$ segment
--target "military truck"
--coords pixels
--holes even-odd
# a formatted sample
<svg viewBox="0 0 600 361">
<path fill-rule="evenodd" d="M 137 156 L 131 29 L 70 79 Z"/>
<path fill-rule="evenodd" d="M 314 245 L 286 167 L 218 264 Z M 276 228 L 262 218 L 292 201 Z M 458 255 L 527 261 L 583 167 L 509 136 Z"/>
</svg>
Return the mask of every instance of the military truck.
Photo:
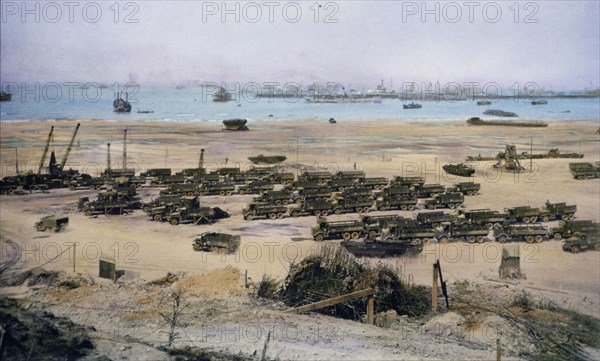
<svg viewBox="0 0 600 361">
<path fill-rule="evenodd" d="M 274 185 L 268 181 L 262 181 L 256 180 L 252 181 L 246 185 L 238 186 L 238 192 L 240 195 L 249 194 L 259 194 L 263 192 L 270 191 L 274 190 Z"/>
<path fill-rule="evenodd" d="M 381 211 L 389 209 L 399 209 L 405 211 L 412 211 L 418 203 L 418 200 L 415 198 L 409 198 L 389 196 L 389 197 L 380 198 L 375 201 L 375 208 Z"/>
<path fill-rule="evenodd" d="M 489 229 L 503 225 L 507 221 L 508 217 L 508 213 L 502 213 L 494 210 L 484 209 L 475 209 L 473 210 L 459 210 L 459 222 L 463 221 L 462 222 L 470 224 L 483 224 Z"/>
<path fill-rule="evenodd" d="M 418 197 L 423 198 L 429 198 L 435 195 L 440 194 L 446 192 L 446 190 L 442 185 L 438 184 L 418 184 L 414 186 L 414 191 L 417 195 Z"/>
<path fill-rule="evenodd" d="M 573 236 L 566 240 L 565 241 L 562 246 L 563 250 L 575 254 L 579 253 L 584 250 L 600 250 L 600 235 L 596 232 L 576 232 Z"/>
<path fill-rule="evenodd" d="M 300 203 L 309 200 L 326 200 L 332 197 L 333 192 L 330 188 L 326 187 L 321 187 L 319 188 L 315 188 L 303 189 L 295 193 L 292 197 L 296 203 Z"/>
<path fill-rule="evenodd" d="M 274 183 L 285 185 L 290 185 L 294 182 L 295 177 L 294 173 L 285 172 L 283 173 L 276 172 L 269 175 L 267 179 Z"/>
<path fill-rule="evenodd" d="M 155 177 L 147 178 L 150 179 L 150 184 L 155 185 L 166 184 L 181 183 L 185 182 L 186 178 L 183 174 L 177 174 L 173 175 L 162 175 Z"/>
<path fill-rule="evenodd" d="M 336 178 L 327 182 L 327 186 L 333 189 L 337 189 L 341 192 L 350 187 L 353 187 L 355 184 L 355 180 L 354 180 L 350 178 Z"/>
<path fill-rule="evenodd" d="M 490 229 L 484 225 L 480 224 L 457 224 L 455 225 L 451 225 L 448 230 L 452 239 L 464 241 L 471 243 L 482 243 L 486 240 L 489 233 L 490 233 Z M 445 239 L 438 237 L 438 242 L 443 243 L 449 239 Z"/>
<path fill-rule="evenodd" d="M 358 220 L 340 221 L 329 221 L 324 217 L 319 217 L 317 220 L 317 226 L 311 228 L 314 240 L 321 242 L 326 239 L 342 239 L 346 240 L 353 239 L 357 239 L 361 237 L 363 232 L 363 226 L 362 222 Z"/>
<path fill-rule="evenodd" d="M 260 202 L 274 203 L 278 205 L 287 205 L 290 201 L 292 197 L 292 192 L 288 190 L 284 190 L 278 191 L 271 190 L 261 194 L 260 196 L 255 198 L 255 201 Z"/>
<path fill-rule="evenodd" d="M 380 193 L 383 197 L 387 197 L 391 196 L 396 197 L 410 198 L 414 198 L 414 194 L 412 189 L 410 187 L 404 186 L 393 185 L 388 187 L 383 188 L 382 192 Z"/>
<path fill-rule="evenodd" d="M 55 215 L 49 215 L 51 216 L 46 216 L 42 218 L 37 222 L 35 224 L 35 228 L 37 231 L 41 231 L 52 232 L 50 231 L 58 232 L 67 227 L 69 222 L 69 217 L 58 217 Z"/>
<path fill-rule="evenodd" d="M 141 208 L 141 202 L 133 201 L 128 197 L 116 191 L 105 191 L 98 194 L 97 200 L 90 201 L 88 197 L 83 197 L 79 199 L 78 205 L 78 209 L 83 212 L 86 216 L 90 216 L 100 214 L 126 214 L 135 209 Z"/>
<path fill-rule="evenodd" d="M 534 223 L 538 221 L 538 220 L 542 218 L 542 213 L 539 208 L 533 208 L 529 206 L 517 206 L 519 207 L 506 208 L 505 211 L 508 216 L 508 220 L 512 222 L 527 223 Z"/>
<path fill-rule="evenodd" d="M 272 220 L 284 218 L 288 213 L 287 206 L 270 203 L 250 203 L 246 209 L 245 207 L 242 211 L 243 216 L 245 220 L 251 221 L 258 218 L 268 218 Z"/>
<path fill-rule="evenodd" d="M 428 243 L 437 237 L 443 237 L 444 233 L 435 230 L 428 226 L 418 226 L 414 227 L 397 227 L 392 231 L 384 229 L 381 236 L 382 241 L 387 242 L 410 241 L 412 245 L 423 245 Z"/>
<path fill-rule="evenodd" d="M 523 240 L 529 243 L 541 243 L 549 236 L 549 232 L 548 228 L 540 224 L 512 224 L 501 227 L 497 227 L 493 228 L 493 235 L 495 240 L 501 243 L 504 243 L 509 240 L 514 241 Z"/>
<path fill-rule="evenodd" d="M 334 211 L 334 205 L 331 201 L 315 200 L 307 200 L 300 204 L 296 204 L 289 207 L 289 212 L 292 217 L 296 217 L 308 215 L 325 216 Z"/>
<path fill-rule="evenodd" d="M 345 179 L 356 180 L 356 181 L 365 177 L 366 176 L 364 171 L 352 170 L 350 171 L 340 171 L 335 174 L 334 178 L 337 179 Z"/>
<path fill-rule="evenodd" d="M 458 192 L 466 196 L 472 196 L 477 195 L 481 188 L 481 186 L 479 183 L 469 182 L 460 182 L 454 184 L 446 189 L 446 192 Z"/>
<path fill-rule="evenodd" d="M 313 189 L 321 187 L 321 185 L 317 182 L 313 181 L 301 180 L 297 180 L 299 181 L 295 181 L 290 184 L 284 185 L 284 188 L 289 189 L 299 190 L 308 189 Z"/>
<path fill-rule="evenodd" d="M 548 201 L 546 201 L 541 213 L 541 217 L 544 222 L 548 222 L 552 220 L 558 220 L 556 219 L 565 220 L 572 220 L 577 210 L 577 205 L 568 205 L 564 202 L 558 203 L 551 203 Z"/>
<path fill-rule="evenodd" d="M 153 169 L 149 169 L 145 172 L 141 172 L 139 176 L 148 177 L 159 177 L 170 176 L 172 172 L 170 168 L 151 168 Z"/>
<path fill-rule="evenodd" d="M 165 189 L 162 190 L 158 193 L 161 195 L 173 195 L 188 196 L 192 196 L 196 195 L 198 188 L 196 184 L 192 183 L 175 183 L 170 185 Z"/>
<path fill-rule="evenodd" d="M 597 223 L 590 220 L 571 220 L 569 221 L 561 222 L 559 226 L 552 228 L 551 232 L 555 240 L 559 240 L 573 236 L 577 232 L 583 233 L 592 232 L 600 233 L 600 223 Z"/>
<path fill-rule="evenodd" d="M 417 222 L 421 225 L 431 226 L 436 228 L 442 225 L 449 224 L 453 223 L 454 219 L 452 216 L 442 211 L 436 211 L 432 212 L 421 212 L 417 214 L 416 218 Z"/>
<path fill-rule="evenodd" d="M 389 179 L 384 177 L 370 177 L 366 178 L 363 178 L 359 180 L 357 184 L 358 186 L 377 190 L 385 188 L 389 183 Z"/>
<path fill-rule="evenodd" d="M 369 239 L 375 239 L 382 234 L 382 230 L 387 229 L 393 232 L 396 227 L 414 227 L 418 226 L 418 222 L 415 219 L 402 217 L 397 215 L 378 215 L 374 216 L 370 215 L 362 215 L 361 218 L 363 225 L 364 232 Z"/>
<path fill-rule="evenodd" d="M 163 216 L 163 221 L 167 221 L 172 225 L 176 225 L 186 223 L 200 224 L 201 223 L 212 223 L 215 218 L 215 210 L 209 207 L 201 207 L 200 202 L 200 198 L 196 196 L 194 197 L 181 197 L 181 204 L 176 205 L 174 204 L 169 205 L 165 208 L 169 211 Z"/>
<path fill-rule="evenodd" d="M 372 197 L 373 193 L 372 189 L 361 187 L 350 187 L 352 188 L 347 188 L 342 192 L 342 196 L 345 197 Z"/>
<path fill-rule="evenodd" d="M 206 195 L 215 195 L 228 196 L 232 194 L 235 190 L 235 185 L 231 183 L 223 182 L 215 182 L 217 183 L 203 184 L 199 187 L 199 194 L 203 196 Z"/>
<path fill-rule="evenodd" d="M 82 174 L 70 180 L 68 184 L 70 189 L 74 190 L 78 188 L 87 188 L 99 190 L 104 186 L 109 184 L 111 179 L 103 177 L 93 177 L 87 174 Z"/>
<path fill-rule="evenodd" d="M 577 162 L 575 163 L 569 163 L 569 167 L 570 171 L 574 178 L 580 180 L 598 178 L 600 177 L 600 167 L 598 164 L 594 165 L 592 163 L 584 162 Z"/>
<path fill-rule="evenodd" d="M 399 176 L 395 176 L 392 181 L 391 183 L 397 185 L 406 186 L 411 187 L 417 185 L 421 185 L 425 183 L 425 179 L 422 177 L 415 176 L 407 177 Z"/>
<path fill-rule="evenodd" d="M 193 242 L 193 250 L 197 252 L 201 251 L 208 252 L 216 250 L 219 251 L 223 250 L 228 253 L 232 253 L 236 251 L 239 247 L 241 239 L 239 235 L 232 235 L 223 233 L 209 232 L 205 232 L 196 237 Z"/>
<path fill-rule="evenodd" d="M 464 196 L 460 193 L 444 193 L 435 195 L 433 198 L 426 199 L 423 203 L 423 206 L 428 209 L 445 208 L 455 209 L 460 207 L 464 202 Z"/>
<path fill-rule="evenodd" d="M 370 212 L 372 206 L 374 202 L 373 199 L 366 197 L 337 197 L 333 202 L 334 205 L 333 210 L 336 214 L 340 214 L 346 212 L 366 213 Z"/>
<path fill-rule="evenodd" d="M 326 171 L 306 171 L 300 175 L 298 180 L 302 180 L 313 181 L 318 183 L 322 185 L 327 184 L 327 182 L 333 178 L 333 176 L 330 172 Z"/>
</svg>

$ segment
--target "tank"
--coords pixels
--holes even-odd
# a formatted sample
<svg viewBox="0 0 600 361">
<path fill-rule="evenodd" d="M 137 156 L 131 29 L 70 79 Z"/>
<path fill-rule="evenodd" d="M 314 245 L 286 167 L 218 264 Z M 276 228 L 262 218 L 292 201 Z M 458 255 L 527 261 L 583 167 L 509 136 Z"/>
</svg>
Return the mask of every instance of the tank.
<svg viewBox="0 0 600 361">
<path fill-rule="evenodd" d="M 247 119 L 230 119 L 228 120 L 224 120 L 223 123 L 225 127 L 224 130 L 243 131 L 249 130 L 247 126 L 246 127 Z"/>
<path fill-rule="evenodd" d="M 475 171 L 473 168 L 461 163 L 457 164 L 447 164 L 443 166 L 444 171 L 449 174 L 465 177 L 469 177 L 473 175 Z"/>
<path fill-rule="evenodd" d="M 193 250 L 198 252 L 199 251 L 203 251 L 207 252 L 217 250 L 223 250 L 228 253 L 232 253 L 236 251 L 240 244 L 240 236 L 214 232 L 206 232 L 196 237 L 193 243 Z"/>
</svg>

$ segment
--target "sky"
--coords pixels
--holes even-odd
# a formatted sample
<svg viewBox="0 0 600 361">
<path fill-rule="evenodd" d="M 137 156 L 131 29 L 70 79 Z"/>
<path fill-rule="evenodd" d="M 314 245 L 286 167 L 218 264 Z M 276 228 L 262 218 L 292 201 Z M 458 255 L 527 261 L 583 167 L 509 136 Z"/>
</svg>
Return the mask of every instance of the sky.
<svg viewBox="0 0 600 361">
<path fill-rule="evenodd" d="M 558 90 L 598 88 L 600 76 L 600 5 L 599 1 L 375 1 L 125 1 L 64 2 L 17 1 L 0 0 L 0 82 L 135 82 L 141 84 L 176 84 L 190 82 L 298 82 L 304 84 L 315 82 L 337 82 L 350 85 L 374 87 L 384 79 L 385 87 L 397 89 L 410 82 L 457 83 L 476 82 L 481 84 L 496 83 L 506 86 L 534 83 L 543 88 Z"/>
</svg>

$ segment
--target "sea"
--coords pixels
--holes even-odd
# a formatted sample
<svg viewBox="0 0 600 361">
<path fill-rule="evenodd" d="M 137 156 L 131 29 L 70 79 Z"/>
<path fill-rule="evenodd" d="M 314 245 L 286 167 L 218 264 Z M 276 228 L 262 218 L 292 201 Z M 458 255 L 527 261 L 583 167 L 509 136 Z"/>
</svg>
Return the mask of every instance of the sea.
<svg viewBox="0 0 600 361">
<path fill-rule="evenodd" d="M 10 102 L 0 102 L 0 121 L 71 120 L 156 121 L 189 122 L 220 122 L 225 119 L 244 118 L 253 121 L 267 121 L 303 119 L 335 119 L 339 121 L 366 121 L 387 120 L 410 121 L 430 119 L 439 120 L 460 120 L 476 117 L 487 119 L 499 119 L 481 114 L 487 109 L 496 109 L 516 113 L 519 117 L 514 119 L 550 121 L 555 120 L 600 120 L 600 98 L 547 98 L 548 105 L 531 105 L 531 99 L 515 99 L 511 98 L 491 99 L 492 104 L 488 106 L 478 106 L 475 100 L 416 100 L 423 107 L 419 109 L 403 109 L 403 105 L 412 101 L 385 98 L 379 103 L 309 103 L 302 97 L 276 98 L 258 97 L 252 94 L 234 94 L 234 100 L 227 102 L 213 102 L 211 95 L 198 86 L 187 86 L 181 89 L 171 86 L 136 86 L 128 96 L 132 106 L 132 113 L 114 113 L 112 106 L 116 93 L 115 88 L 69 88 L 58 84 L 52 87 L 47 86 L 31 87 L 21 91 L 17 88 Z"/>
</svg>

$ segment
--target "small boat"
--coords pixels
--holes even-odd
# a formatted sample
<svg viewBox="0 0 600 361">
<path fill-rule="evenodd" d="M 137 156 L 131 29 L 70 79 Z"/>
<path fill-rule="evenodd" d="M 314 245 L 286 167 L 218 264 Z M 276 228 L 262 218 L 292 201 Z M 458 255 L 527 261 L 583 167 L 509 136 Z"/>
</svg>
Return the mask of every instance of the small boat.
<svg viewBox="0 0 600 361">
<path fill-rule="evenodd" d="M 338 122 L 334 119 L 334 118 L 330 118 L 329 121 L 329 123 L 334 124 Z"/>
<path fill-rule="evenodd" d="M 136 113 L 147 114 L 154 113 L 154 111 L 152 110 L 138 110 L 138 112 Z"/>
<path fill-rule="evenodd" d="M 126 94 L 125 100 L 124 100 L 120 97 L 120 93 L 117 93 L 117 99 L 114 100 L 113 104 L 113 108 L 114 112 L 118 112 L 120 113 L 125 112 L 130 113 L 132 108 L 131 105 L 128 101 L 128 93 L 124 93 Z"/>
<path fill-rule="evenodd" d="M 515 113 L 513 112 L 501 111 L 503 110 L 488 109 L 483 112 L 484 115 L 492 115 L 502 117 L 517 117 L 519 116 Z"/>
<path fill-rule="evenodd" d="M 184 87 L 186 86 L 180 84 L 175 87 L 178 91 L 179 90 L 186 88 Z"/>
<path fill-rule="evenodd" d="M 504 121 L 495 121 L 483 120 L 478 117 L 472 117 L 466 121 L 468 125 L 479 126 L 504 126 L 527 127 L 547 127 L 549 124 L 542 122 L 526 122 Z"/>
<path fill-rule="evenodd" d="M 280 163 L 286 160 L 287 158 L 288 157 L 282 155 L 278 156 L 265 156 L 261 154 L 260 155 L 251 157 L 248 157 L 248 160 L 255 164 L 273 164 Z"/>
<path fill-rule="evenodd" d="M 544 105 L 548 104 L 547 100 L 535 100 L 530 103 L 533 105 Z"/>
<path fill-rule="evenodd" d="M 247 125 L 246 127 L 247 119 L 230 119 L 228 120 L 224 120 L 223 123 L 225 126 L 224 130 L 232 130 L 237 131 L 244 130 L 248 130 Z"/>
<path fill-rule="evenodd" d="M 449 174 L 465 177 L 470 177 L 475 173 L 474 169 L 462 163 L 458 164 L 447 164 L 443 166 L 444 171 Z"/>
<path fill-rule="evenodd" d="M 422 105 L 417 103 L 412 102 L 408 104 L 403 104 L 403 109 L 418 109 L 422 108 Z"/>
<path fill-rule="evenodd" d="M 477 101 L 477 105 L 479 106 L 490 105 L 493 103 L 490 101 Z"/>
<path fill-rule="evenodd" d="M 11 101 L 12 99 L 12 94 L 2 91 L 0 91 L 0 101 Z"/>
<path fill-rule="evenodd" d="M 226 91 L 223 87 L 220 87 L 218 91 L 214 94 L 213 95 L 213 102 L 224 102 L 231 101 L 232 99 L 232 94 L 227 92 Z"/>
</svg>

